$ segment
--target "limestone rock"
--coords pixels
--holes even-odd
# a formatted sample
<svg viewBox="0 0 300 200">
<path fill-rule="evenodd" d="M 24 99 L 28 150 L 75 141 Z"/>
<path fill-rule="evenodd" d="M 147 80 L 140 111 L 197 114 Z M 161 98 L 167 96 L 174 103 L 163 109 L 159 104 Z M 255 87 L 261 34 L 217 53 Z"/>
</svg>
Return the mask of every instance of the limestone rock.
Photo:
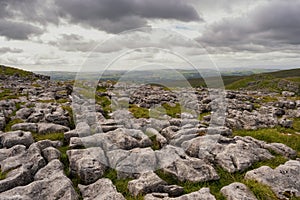
<svg viewBox="0 0 300 200">
<path fill-rule="evenodd" d="M 246 173 L 245 178 L 248 179 L 253 179 L 263 184 L 270 186 L 271 188 L 279 199 L 285 199 L 287 200 L 291 198 L 289 197 L 300 197 L 300 161 L 298 160 L 290 160 L 285 163 L 286 164 L 281 165 L 274 169 L 271 168 L 267 166 L 263 166 L 257 169 L 252 170 Z"/>
<path fill-rule="evenodd" d="M 257 200 L 257 199 L 254 195 L 247 187 L 247 186 L 241 183 L 236 182 L 226 186 L 225 186 L 221 189 L 221 193 L 229 200 Z"/>
<path fill-rule="evenodd" d="M 19 124 L 14 124 L 11 128 L 12 131 L 20 130 L 24 131 L 37 132 L 38 128 L 37 130 L 37 124 L 35 123 L 17 123 Z"/>
<path fill-rule="evenodd" d="M 216 200 L 215 198 L 210 192 L 209 188 L 201 188 L 201 189 L 195 192 L 194 192 L 180 196 L 181 197 L 172 198 L 168 197 L 168 194 L 160 193 L 147 194 L 144 199 L 145 200 Z"/>
<path fill-rule="evenodd" d="M 56 124 L 48 123 L 38 123 L 38 133 L 42 134 L 55 133 L 62 133 L 66 132 L 70 130 L 68 127 Z"/>
<path fill-rule="evenodd" d="M 100 179 L 94 183 L 89 185 L 83 185 L 79 184 L 78 186 L 80 190 L 84 200 L 103 200 L 110 200 L 108 199 L 115 200 L 125 200 L 125 198 L 121 195 L 123 194 L 118 193 L 115 186 L 113 184 L 111 180 L 106 178 L 101 178 L 103 179 Z"/>
<path fill-rule="evenodd" d="M 151 172 L 142 173 L 138 179 L 134 180 L 128 182 L 128 189 L 133 196 L 137 196 L 141 194 L 145 194 L 154 192 L 158 192 L 159 186 L 168 184 L 160 178 L 153 172 L 149 171 Z"/>
<path fill-rule="evenodd" d="M 23 145 L 27 147 L 29 147 L 34 141 L 32 136 L 30 132 L 18 131 L 10 131 L 12 132 L 7 132 L 3 134 L 0 136 L 1 146 L 4 147 L 9 148 L 15 145 Z"/>
<path fill-rule="evenodd" d="M 88 184 L 92 183 L 96 181 L 103 176 L 107 166 L 107 161 L 104 153 L 102 149 L 98 147 L 92 147 L 94 148 L 70 150 L 67 153 L 69 160 L 70 166 L 70 170 L 71 174 L 78 175 L 83 182 L 84 184 Z"/>
</svg>

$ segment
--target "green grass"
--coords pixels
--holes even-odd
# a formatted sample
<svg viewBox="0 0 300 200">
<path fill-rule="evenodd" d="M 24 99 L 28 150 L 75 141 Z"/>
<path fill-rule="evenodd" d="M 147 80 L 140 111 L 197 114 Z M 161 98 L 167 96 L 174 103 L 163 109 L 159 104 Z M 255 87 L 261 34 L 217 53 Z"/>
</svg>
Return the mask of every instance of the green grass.
<svg viewBox="0 0 300 200">
<path fill-rule="evenodd" d="M 54 133 L 46 134 L 32 133 L 32 135 L 35 141 L 48 140 L 46 139 L 50 140 L 55 141 L 59 140 L 57 141 L 62 141 L 63 143 L 64 139 L 64 133 Z"/>
<path fill-rule="evenodd" d="M 3 173 L 0 169 L 0 180 L 4 180 L 6 177 L 8 173 L 8 172 Z"/>
<path fill-rule="evenodd" d="M 177 118 L 180 117 L 181 111 L 181 107 L 179 103 L 176 103 L 175 106 L 173 106 L 167 103 L 165 103 L 161 105 L 165 108 L 166 112 L 167 115 L 173 118 Z"/>
<path fill-rule="evenodd" d="M 21 77 L 27 78 L 33 75 L 33 73 L 31 72 L 26 71 L 19 69 L 6 66 L 0 65 L 0 74 L 11 76 L 18 74 Z"/>
<path fill-rule="evenodd" d="M 109 118 L 109 115 L 107 114 L 111 113 L 112 109 L 111 108 L 111 100 L 106 96 L 100 96 L 96 95 L 95 97 L 96 101 L 96 103 L 102 106 L 104 114 L 103 112 L 103 114 L 105 118 Z"/>
<path fill-rule="evenodd" d="M 129 111 L 132 113 L 135 118 L 149 118 L 149 110 L 147 108 L 139 107 L 136 105 L 130 105 L 129 107 Z"/>
<path fill-rule="evenodd" d="M 198 118 L 201 122 L 202 121 L 204 117 L 209 115 L 212 113 L 208 112 L 204 112 L 204 113 L 199 114 Z"/>
<path fill-rule="evenodd" d="M 103 86 L 99 86 L 99 84 L 96 89 L 97 92 L 103 92 L 101 93 L 107 92 L 107 88 Z"/>
<path fill-rule="evenodd" d="M 113 169 L 109 169 L 105 172 L 104 177 L 105 178 L 107 178 L 111 180 L 116 187 L 118 192 L 119 192 L 128 200 L 142 200 L 144 199 L 142 195 L 135 197 L 132 196 L 127 188 L 128 184 L 128 182 L 132 180 L 133 179 L 126 178 L 128 179 L 118 179 L 117 176 L 117 171 Z"/>
<path fill-rule="evenodd" d="M 73 129 L 75 128 L 75 122 L 72 108 L 71 107 L 66 105 L 63 105 L 61 106 L 63 110 L 68 112 L 70 125 L 70 128 Z"/>
<path fill-rule="evenodd" d="M 10 120 L 6 125 L 4 131 L 7 132 L 11 131 L 11 128 L 14 124 L 23 123 L 24 121 L 20 119 L 12 119 L 14 120 Z"/>
</svg>

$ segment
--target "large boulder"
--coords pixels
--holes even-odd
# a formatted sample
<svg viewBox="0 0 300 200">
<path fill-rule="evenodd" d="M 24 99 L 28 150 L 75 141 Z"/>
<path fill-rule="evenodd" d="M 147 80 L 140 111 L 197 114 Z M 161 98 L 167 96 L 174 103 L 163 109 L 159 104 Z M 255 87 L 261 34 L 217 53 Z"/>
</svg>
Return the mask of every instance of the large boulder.
<svg viewBox="0 0 300 200">
<path fill-rule="evenodd" d="M 106 157 L 102 149 L 98 147 L 92 147 L 94 148 L 82 149 L 76 149 L 67 151 L 68 159 L 69 157 L 70 169 L 70 173 L 76 176 L 76 175 L 80 177 L 81 181 L 85 184 L 89 184 L 93 183 L 103 176 L 105 171 L 107 167 L 107 162 Z"/>
<path fill-rule="evenodd" d="M 284 199 L 288 200 L 292 197 L 300 197 L 300 161 L 298 160 L 290 160 L 285 163 L 286 164 L 281 165 L 274 169 L 271 168 L 267 166 L 263 166 L 257 169 L 252 170 L 246 173 L 245 178 L 255 180 L 261 183 L 269 186 L 274 192 L 279 199 Z"/>
<path fill-rule="evenodd" d="M 157 168 L 162 170 L 166 173 L 171 175 L 181 181 L 200 182 L 219 179 L 218 175 L 214 168 L 209 164 L 200 159 L 194 158 L 187 156 L 181 148 L 171 146 L 167 145 L 162 149 L 156 152 L 157 164 Z"/>
<path fill-rule="evenodd" d="M 12 200 L 20 199 L 21 200 L 41 200 L 39 199 L 48 200 L 60 199 L 63 200 L 77 200 L 78 196 L 72 185 L 72 182 L 64 175 L 62 162 L 61 164 L 59 160 L 52 160 L 51 162 L 35 174 L 34 181 L 29 184 L 23 186 L 15 187 L 18 185 L 14 185 L 13 189 L 0 193 L 0 199 L 7 200 L 11 199 Z M 23 179 L 26 180 L 31 180 L 29 179 Z"/>
<path fill-rule="evenodd" d="M 12 132 L 7 132 L 3 134 L 0 135 L 0 143 L 1 147 L 4 147 L 9 148 L 15 145 L 23 145 L 27 147 L 29 147 L 34 141 L 32 136 L 30 132 L 18 131 L 10 131 Z"/>
</svg>

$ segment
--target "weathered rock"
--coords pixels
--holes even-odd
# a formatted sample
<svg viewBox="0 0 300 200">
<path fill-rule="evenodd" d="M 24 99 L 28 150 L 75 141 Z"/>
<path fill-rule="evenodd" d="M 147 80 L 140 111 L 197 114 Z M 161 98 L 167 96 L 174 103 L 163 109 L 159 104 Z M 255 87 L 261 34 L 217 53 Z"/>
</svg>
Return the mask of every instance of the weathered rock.
<svg viewBox="0 0 300 200">
<path fill-rule="evenodd" d="M 13 170 L 7 174 L 7 176 L 4 180 L 0 180 L 0 193 L 11 189 L 18 186 L 22 186 L 27 184 L 31 182 L 33 179 L 32 174 L 30 168 L 31 168 L 31 164 L 26 164 L 28 165 L 24 165 L 18 168 Z"/>
<path fill-rule="evenodd" d="M 0 162 L 2 172 L 6 172 L 13 169 L 17 168 L 25 164 L 31 165 L 30 166 L 30 172 L 33 174 L 35 174 L 38 170 L 46 165 L 46 163 L 44 159 L 41 154 L 41 150 L 37 147 L 36 143 L 33 143 L 26 151 L 11 157 L 9 157 L 5 159 Z"/>
<path fill-rule="evenodd" d="M 167 141 L 165 137 L 164 137 L 155 129 L 151 128 L 147 128 L 146 131 L 146 135 L 148 135 L 150 137 L 155 137 L 156 140 L 160 146 L 161 147 L 162 147 L 167 144 L 168 141 Z"/>
<path fill-rule="evenodd" d="M 228 145 L 224 148 L 223 152 L 221 152 L 216 155 L 216 159 L 217 163 L 223 167 L 226 170 L 231 173 L 238 171 L 242 171 L 246 169 L 256 162 L 263 160 L 267 160 L 273 158 L 269 151 L 260 147 L 254 143 L 247 143 L 241 140 L 236 140 L 235 143 L 232 143 Z"/>
<path fill-rule="evenodd" d="M 74 137 L 70 139 L 70 147 L 73 147 L 82 145 L 90 147 L 100 147 L 105 151 L 117 149 L 123 149 L 127 150 L 132 149 L 138 147 L 146 147 L 151 146 L 152 142 L 147 135 L 145 135 L 142 131 L 133 129 L 125 129 L 121 128 L 114 131 L 111 131 L 106 133 L 102 133 L 96 134 L 86 137 L 78 138 L 74 138 Z"/>
<path fill-rule="evenodd" d="M 10 131 L 12 132 L 7 132 L 3 134 L 0 136 L 1 146 L 4 147 L 9 148 L 15 145 L 23 145 L 27 147 L 29 147 L 34 141 L 32 136 L 30 132 L 18 131 Z"/>
<path fill-rule="evenodd" d="M 273 158 L 269 151 L 264 148 L 259 144 L 254 141 L 250 140 L 245 140 L 245 138 L 236 136 L 232 139 L 228 138 L 218 135 L 209 135 L 207 136 L 199 137 L 187 142 L 183 143 L 182 147 L 184 148 L 188 155 L 199 158 L 207 160 L 211 162 L 216 162 L 223 168 L 229 172 L 243 171 L 249 167 L 256 162 Z"/>
<path fill-rule="evenodd" d="M 28 118 L 34 111 L 34 109 L 32 108 L 23 108 L 19 109 L 16 113 L 16 118 L 24 119 L 24 120 Z"/>
<path fill-rule="evenodd" d="M 0 161 L 7 159 L 9 157 L 13 157 L 20 154 L 24 154 L 26 151 L 26 146 L 22 145 L 16 145 L 8 149 L 0 149 Z"/>
<path fill-rule="evenodd" d="M 140 174 L 150 171 L 154 171 L 157 167 L 157 160 L 155 154 L 155 152 L 150 148 L 136 148 L 128 151 L 119 149 L 107 152 L 107 157 L 109 161 L 110 166 L 116 169 L 118 173 L 118 178 L 135 178 L 139 177 Z"/>
<path fill-rule="evenodd" d="M 290 97 L 295 96 L 295 93 L 294 92 L 286 91 L 282 91 L 282 96 L 286 97 Z"/>
<path fill-rule="evenodd" d="M 57 112 L 53 113 L 45 115 L 45 119 L 47 122 L 61 125 L 68 127 L 70 123 L 69 124 L 69 119 L 68 117 L 63 115 L 63 113 L 60 113 Z"/>
<path fill-rule="evenodd" d="M 66 132 L 70 130 L 68 127 L 56 124 L 48 123 L 38 123 L 38 133 L 42 134 L 55 133 L 62 133 Z"/>
<path fill-rule="evenodd" d="M 161 193 L 166 193 L 171 197 L 177 197 L 183 194 L 184 192 L 184 188 L 180 186 L 176 185 L 161 185 L 158 187 L 158 191 L 163 192 Z"/>
<path fill-rule="evenodd" d="M 42 153 L 43 157 L 45 158 L 47 162 L 49 162 L 55 159 L 59 159 L 61 155 L 60 151 L 57 149 L 53 147 L 48 147 L 44 149 L 43 148 Z"/>
<path fill-rule="evenodd" d="M 77 200 L 78 196 L 76 192 L 72 186 L 72 182 L 64 175 L 63 170 L 63 165 L 57 160 L 53 160 L 46 166 L 39 171 L 35 176 L 35 181 L 29 184 L 24 186 L 16 187 L 12 189 L 2 193 L 0 193 L 0 199 L 11 199 L 30 200 L 28 199 L 35 200 L 41 200 L 39 199 L 50 200 L 58 199 L 65 200 Z M 26 179 L 29 180 L 31 179 Z"/>
<path fill-rule="evenodd" d="M 210 192 L 209 188 L 201 188 L 201 189 L 195 192 L 190 193 L 179 197 L 173 198 L 168 197 L 168 194 L 160 193 L 147 194 L 144 199 L 145 200 L 215 200 L 215 198 Z"/>
<path fill-rule="evenodd" d="M 196 158 L 191 158 L 187 157 L 184 159 L 179 159 L 175 161 L 170 165 L 161 169 L 164 171 L 164 172 L 176 177 L 179 181 L 202 182 L 212 180 L 216 180 L 220 179 L 214 168 L 209 164 L 208 164 L 201 160 Z"/>
<path fill-rule="evenodd" d="M 274 169 L 271 168 L 267 166 L 263 166 L 257 169 L 252 170 L 246 173 L 245 178 L 248 179 L 253 179 L 263 184 L 270 186 L 271 188 L 279 199 L 284 199 L 288 200 L 292 197 L 300 197 L 300 161 L 294 160 L 290 160 L 285 163 L 286 164 L 281 165 Z"/>
<path fill-rule="evenodd" d="M 138 195 L 156 192 L 158 192 L 159 186 L 168 184 L 160 178 L 153 172 L 149 171 L 140 175 L 140 176 L 138 179 L 134 180 L 128 182 L 128 189 L 130 193 L 134 196 L 138 196 Z"/>
<path fill-rule="evenodd" d="M 216 180 L 220 178 L 212 166 L 200 159 L 188 157 L 185 153 L 181 148 L 168 145 L 160 150 L 155 152 L 156 154 L 158 169 L 162 169 L 166 173 L 170 174 L 174 176 L 181 181 L 199 182 L 203 181 Z"/>
<path fill-rule="evenodd" d="M 289 119 L 283 118 L 279 120 L 279 125 L 280 125 L 285 128 L 292 128 L 293 126 L 293 121 Z"/>
<path fill-rule="evenodd" d="M 254 195 L 247 187 L 247 186 L 241 183 L 236 182 L 226 186 L 225 186 L 221 189 L 221 193 L 229 200 L 257 200 L 257 199 Z"/>
<path fill-rule="evenodd" d="M 17 123 L 19 124 L 14 124 L 11 128 L 12 131 L 20 130 L 25 131 L 33 132 L 37 132 L 38 128 L 37 130 L 37 124 L 35 123 Z"/>
<path fill-rule="evenodd" d="M 78 186 L 81 192 L 82 196 L 84 200 L 94 200 L 98 199 L 109 200 L 109 199 L 114 200 L 125 200 L 125 198 L 121 195 L 123 194 L 118 193 L 115 186 L 113 185 L 112 181 L 106 178 L 101 178 L 103 179 L 100 179 L 94 183 L 89 185 L 83 185 L 79 184 Z"/>
<path fill-rule="evenodd" d="M 102 149 L 98 147 L 92 147 L 94 148 L 70 150 L 67 153 L 69 160 L 70 166 L 70 170 L 71 174 L 78 175 L 84 184 L 88 184 L 92 183 L 96 181 L 103 176 L 104 173 L 107 167 L 107 161 L 104 153 Z"/>
</svg>

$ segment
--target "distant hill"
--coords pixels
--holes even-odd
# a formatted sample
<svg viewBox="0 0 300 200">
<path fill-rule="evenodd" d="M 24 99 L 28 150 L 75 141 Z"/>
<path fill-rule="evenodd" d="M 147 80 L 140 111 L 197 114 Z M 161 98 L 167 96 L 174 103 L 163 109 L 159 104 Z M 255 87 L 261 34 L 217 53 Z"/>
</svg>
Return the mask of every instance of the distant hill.
<svg viewBox="0 0 300 200">
<path fill-rule="evenodd" d="M 24 70 L 11 67 L 2 65 L 0 65 L 0 80 L 4 80 L 8 78 L 19 77 L 24 78 L 22 79 L 33 80 L 40 79 L 47 80 L 51 78 L 48 76 L 42 75 L 27 71 Z"/>
<path fill-rule="evenodd" d="M 298 94 L 300 94 L 300 69 L 292 69 L 290 70 L 284 70 L 273 72 L 253 75 L 241 77 L 241 79 L 230 83 L 225 84 L 227 89 L 238 90 L 236 89 L 251 90 L 263 90 L 279 92 L 285 90 L 296 92 Z"/>
</svg>

